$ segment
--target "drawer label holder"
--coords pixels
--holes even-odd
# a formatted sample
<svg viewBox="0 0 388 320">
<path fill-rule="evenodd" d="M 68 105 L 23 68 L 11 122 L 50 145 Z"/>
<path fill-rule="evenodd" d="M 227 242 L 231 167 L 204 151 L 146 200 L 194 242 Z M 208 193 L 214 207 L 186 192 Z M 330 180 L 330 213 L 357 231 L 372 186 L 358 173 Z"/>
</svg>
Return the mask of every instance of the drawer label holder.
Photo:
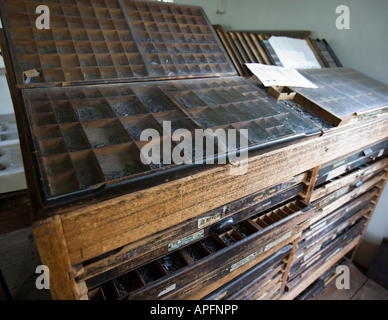
<svg viewBox="0 0 388 320">
<path fill-rule="evenodd" d="M 168 251 L 171 251 L 183 246 L 187 244 L 200 239 L 204 237 L 204 229 L 179 240 L 173 242 L 168 245 Z"/>
<path fill-rule="evenodd" d="M 239 261 L 232 265 L 230 269 L 230 272 L 232 272 L 236 270 L 246 264 L 253 260 L 261 253 L 258 252 L 256 252 Z"/>
</svg>

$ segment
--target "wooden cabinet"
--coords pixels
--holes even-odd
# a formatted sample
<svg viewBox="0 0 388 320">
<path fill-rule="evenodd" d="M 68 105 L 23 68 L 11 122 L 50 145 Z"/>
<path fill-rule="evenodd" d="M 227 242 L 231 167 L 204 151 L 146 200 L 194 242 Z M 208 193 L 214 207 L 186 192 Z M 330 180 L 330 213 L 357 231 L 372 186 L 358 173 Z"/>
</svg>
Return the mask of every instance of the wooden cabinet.
<svg viewBox="0 0 388 320">
<path fill-rule="evenodd" d="M 261 88 L 239 76 L 202 10 L 198 7 L 137 1 L 101 1 L 96 8 L 88 1 L 72 5 L 50 0 L 55 28 L 49 31 L 31 30 L 30 11 L 35 2 L 26 0 L 16 4 L 8 0 L 1 4 L 5 35 L 2 39 L 9 83 L 14 102 L 33 211 L 33 234 L 43 263 L 50 268 L 51 295 L 56 299 L 293 299 L 346 255 L 357 249 L 387 179 L 388 119 L 385 112 L 374 113 L 340 127 L 324 123 L 317 114 L 307 116 L 286 103 L 278 101 Z M 211 165 L 189 156 L 184 164 L 144 163 L 140 161 L 144 142 L 138 134 L 148 127 L 163 134 L 166 120 L 175 129 L 183 128 L 190 137 L 198 130 L 249 130 L 247 146 L 232 148 L 228 143 L 219 145 L 203 158 L 220 161 Z M 225 156 L 247 150 L 246 171 L 233 176 L 230 170 L 242 167 L 239 161 L 220 162 Z M 378 87 L 379 100 L 388 103 L 384 88 Z M 34 40 L 24 39 L 26 34 L 34 36 Z"/>
<path fill-rule="evenodd" d="M 64 232 L 63 225 L 79 218 L 84 219 L 90 211 L 79 210 L 63 215 L 56 219 L 39 221 L 34 226 L 35 239 L 41 249 L 43 262 L 53 266 L 68 260 L 67 268 L 54 279 L 62 289 L 52 292 L 57 298 L 118 299 L 293 299 L 346 255 L 354 253 L 361 240 L 387 179 L 387 160 L 380 149 L 380 156 L 360 163 L 347 172 L 332 168 L 332 175 L 323 182 L 317 183 L 321 170 L 316 166 L 281 183 L 262 188 L 283 175 L 288 178 L 286 171 L 278 172 L 272 162 L 279 163 L 278 156 L 292 153 L 296 156 L 306 148 L 315 148 L 325 136 L 314 140 L 280 149 L 258 156 L 256 162 L 267 157 L 269 167 L 273 166 L 273 180 L 267 178 L 258 191 L 231 202 L 228 196 L 216 195 L 197 207 L 207 211 L 170 228 L 112 250 L 107 253 L 102 245 L 95 243 L 96 252 L 102 252 L 91 259 L 81 263 L 72 264 L 67 246 L 74 240 Z M 110 202 L 98 204 L 111 220 L 102 229 L 121 227 L 114 205 Z M 343 150 L 343 156 L 335 158 L 339 153 L 325 155 L 327 161 L 321 165 L 322 169 L 349 158 L 350 154 Z M 317 164 L 309 161 L 302 163 L 289 156 L 290 173 Z M 356 138 L 361 136 L 345 134 L 352 126 L 343 131 L 339 130 L 324 144 L 330 149 L 332 138 L 343 147 L 348 143 L 337 139 L 337 135 Z M 366 132 L 386 123 L 386 119 L 364 124 Z M 94 231 L 88 235 L 98 238 L 101 230 L 90 216 Z M 63 246 L 60 252 L 54 252 L 53 240 L 61 242 Z M 261 168 L 251 179 L 266 173 L 268 169 Z M 373 148 L 382 146 L 381 142 L 364 147 Z M 72 288 L 65 293 L 62 287 L 64 283 Z M 126 196 L 115 199 L 117 207 Z M 138 202 L 146 198 L 151 195 L 136 197 Z M 201 180 L 208 182 L 207 175 L 202 175 Z M 77 247 L 82 248 L 84 242 L 78 242 Z M 112 210 L 104 211 L 107 204 Z M 221 197 L 224 205 L 218 206 Z M 360 154 L 360 149 L 350 155 Z M 354 133 L 361 128 L 357 124 Z M 220 185 L 226 193 L 228 188 Z M 59 250 L 60 246 L 55 245 L 55 250 Z M 180 210 L 190 210 L 189 206 Z"/>
</svg>

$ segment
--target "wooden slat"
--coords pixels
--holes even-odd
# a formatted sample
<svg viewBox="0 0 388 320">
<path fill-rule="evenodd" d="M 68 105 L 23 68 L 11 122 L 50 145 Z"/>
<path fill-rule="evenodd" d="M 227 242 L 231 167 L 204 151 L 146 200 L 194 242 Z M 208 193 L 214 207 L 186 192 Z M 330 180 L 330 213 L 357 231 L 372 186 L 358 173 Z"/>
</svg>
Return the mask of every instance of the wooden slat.
<svg viewBox="0 0 388 320">
<path fill-rule="evenodd" d="M 35 223 L 33 227 L 33 235 L 40 254 L 43 265 L 48 266 L 50 271 L 50 288 L 53 299 L 60 300 L 73 300 L 83 298 L 77 293 L 79 292 L 77 284 L 74 280 L 70 280 L 69 275 L 72 269 L 69 257 L 66 243 L 61 222 L 58 217 L 53 217 L 43 222 Z"/>
<path fill-rule="evenodd" d="M 261 41 L 257 35 L 253 34 L 249 34 L 249 35 L 257 50 L 265 64 L 269 65 L 273 64 L 267 54 Z"/>
<path fill-rule="evenodd" d="M 240 76 L 245 74 L 244 68 L 243 68 L 235 55 L 235 51 L 234 49 L 229 42 L 225 33 L 222 29 L 216 29 L 216 31 L 221 41 L 233 64 L 237 70 Z"/>
</svg>

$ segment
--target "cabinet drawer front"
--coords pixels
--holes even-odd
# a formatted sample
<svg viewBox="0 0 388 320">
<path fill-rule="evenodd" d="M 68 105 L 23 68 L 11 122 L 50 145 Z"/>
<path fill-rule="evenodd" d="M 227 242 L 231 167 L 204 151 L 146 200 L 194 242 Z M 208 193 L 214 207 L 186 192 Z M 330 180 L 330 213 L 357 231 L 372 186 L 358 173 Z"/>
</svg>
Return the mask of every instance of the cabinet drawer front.
<svg viewBox="0 0 388 320">
<path fill-rule="evenodd" d="M 355 199 L 345 204 L 336 210 L 324 216 L 320 216 L 318 210 L 317 217 L 313 217 L 321 219 L 314 219 L 314 223 L 304 230 L 300 238 L 299 247 L 303 243 L 304 246 L 308 246 L 309 243 L 313 243 L 319 236 L 328 232 L 339 221 L 344 221 L 355 214 L 361 211 L 365 212 L 367 215 L 373 207 L 372 201 L 376 198 L 379 190 L 377 188 L 373 188 L 366 193 Z"/>
<path fill-rule="evenodd" d="M 254 291 L 256 287 L 263 285 L 268 281 L 272 279 L 272 277 L 284 268 L 285 264 L 282 260 L 290 254 L 292 248 L 291 244 L 286 246 L 277 252 L 257 265 L 247 271 L 205 297 L 204 300 L 228 300 L 241 299 Z"/>
<path fill-rule="evenodd" d="M 276 300 L 277 298 L 280 294 L 280 290 L 282 286 L 281 275 L 279 274 L 274 277 L 274 278 L 252 295 L 251 295 L 246 299 L 249 300 Z"/>
<path fill-rule="evenodd" d="M 295 270 L 297 265 L 301 265 L 308 262 L 319 252 L 324 248 L 327 243 L 334 239 L 345 230 L 354 224 L 369 213 L 367 205 L 366 207 L 359 210 L 354 211 L 349 214 L 345 214 L 339 218 L 334 221 L 329 225 L 317 234 L 307 241 L 302 241 L 298 244 L 298 248 L 295 254 L 295 260 L 291 269 L 291 271 Z"/>
<path fill-rule="evenodd" d="M 333 239 L 331 239 L 324 245 L 322 249 L 318 252 L 308 261 L 299 265 L 293 266 L 291 269 L 287 286 L 288 289 L 291 290 L 295 287 L 315 269 L 331 259 L 339 253 L 348 245 L 357 239 L 360 239 L 362 231 L 364 230 L 367 221 L 365 218 L 361 218 L 358 222 L 351 226 L 346 230 L 338 235 Z"/>
<path fill-rule="evenodd" d="M 79 276 L 79 280 L 85 280 L 96 276 L 104 272 L 109 271 L 110 277 L 114 277 L 125 271 L 129 271 L 149 261 L 154 260 L 167 254 L 178 250 L 200 239 L 204 239 L 210 235 L 213 226 L 228 218 L 232 218 L 235 224 L 272 207 L 297 196 L 302 191 L 303 187 L 302 182 L 305 174 L 301 174 L 284 183 L 272 186 L 256 193 L 225 205 L 171 228 L 125 246 L 108 254 L 83 263 L 83 273 Z"/>
<path fill-rule="evenodd" d="M 374 145 L 342 158 L 333 161 L 329 163 L 322 166 L 318 173 L 318 178 L 316 182 L 316 186 L 318 186 L 326 181 L 350 171 L 363 165 L 369 162 L 387 155 L 388 153 L 388 141 L 384 141 Z"/>
<path fill-rule="evenodd" d="M 247 219 L 235 225 L 227 231 L 205 238 L 157 260 L 120 276 L 101 285 L 102 289 L 106 285 L 120 287 L 116 294 L 108 298 L 151 299 L 196 299 L 201 298 L 248 270 L 255 265 L 292 241 L 295 237 L 300 235 L 302 223 L 312 216 L 314 209 L 309 203 L 299 199 L 295 199 L 282 204 L 256 216 Z M 100 286 L 101 278 L 97 277 L 89 279 L 86 283 L 90 289 Z M 218 285 L 212 290 L 211 285 L 214 283 Z"/>
<path fill-rule="evenodd" d="M 335 210 L 341 206 L 347 203 L 365 193 L 375 187 L 379 187 L 379 185 L 383 184 L 387 178 L 387 172 L 383 171 L 366 181 L 358 188 L 352 188 L 349 186 L 340 189 L 325 197 L 313 202 L 313 204 L 318 211 L 322 211 L 322 214 L 327 214 Z"/>
<path fill-rule="evenodd" d="M 323 228 L 313 234 L 307 238 L 303 240 L 298 244 L 298 248 L 295 254 L 296 257 L 302 256 L 304 260 L 308 259 L 312 252 L 316 247 L 321 245 L 326 239 L 331 237 L 333 233 L 337 233 L 339 229 L 343 229 L 349 223 L 355 219 L 359 219 L 360 217 L 365 216 L 370 213 L 372 205 L 369 204 L 362 208 L 358 210 L 354 210 L 351 215 L 347 214 L 330 222 Z"/>
</svg>

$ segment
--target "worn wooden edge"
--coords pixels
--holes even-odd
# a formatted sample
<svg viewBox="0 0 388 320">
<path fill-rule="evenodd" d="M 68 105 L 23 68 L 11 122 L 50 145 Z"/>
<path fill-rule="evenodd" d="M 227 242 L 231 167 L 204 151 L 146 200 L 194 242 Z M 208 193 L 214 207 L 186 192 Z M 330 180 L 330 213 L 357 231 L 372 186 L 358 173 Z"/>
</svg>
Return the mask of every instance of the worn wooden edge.
<svg viewBox="0 0 388 320">
<path fill-rule="evenodd" d="M 291 268 L 294 261 L 295 254 L 297 250 L 298 246 L 298 244 L 303 233 L 304 232 L 302 232 L 300 237 L 296 238 L 292 243 L 292 249 L 290 254 L 287 260 L 283 278 L 282 280 L 281 293 L 283 293 L 287 284 L 287 280 L 290 273 Z"/>
<path fill-rule="evenodd" d="M 302 292 L 310 285 L 321 276 L 330 268 L 334 265 L 349 252 L 356 247 L 362 236 L 358 236 L 349 244 L 345 248 L 339 252 L 333 257 L 313 272 L 304 280 L 291 291 L 284 293 L 280 298 L 280 300 L 292 300 L 296 297 Z"/>
<path fill-rule="evenodd" d="M 293 89 L 296 93 L 295 98 L 294 96 L 294 101 L 304 108 L 310 111 L 323 119 L 327 121 L 331 124 L 337 127 L 337 126 L 341 126 L 345 125 L 350 121 L 350 117 L 342 117 L 342 118 L 335 115 L 326 110 L 317 103 L 298 92 L 298 90 L 297 89 Z"/>
<path fill-rule="evenodd" d="M 70 279 L 69 274 L 72 268 L 68 253 L 66 241 L 64 235 L 61 221 L 59 217 L 54 217 L 44 221 L 35 223 L 32 225 L 32 231 L 39 253 L 43 265 L 48 266 L 50 273 L 50 291 L 53 299 L 58 300 L 77 300 L 82 298 L 87 290 L 85 291 L 86 286 L 81 283 L 76 283 L 74 279 Z"/>
<path fill-rule="evenodd" d="M 28 193 L 30 197 L 32 211 L 32 215 L 36 217 L 41 217 L 42 215 L 40 196 L 39 190 L 37 190 L 37 182 L 33 165 L 32 156 L 28 150 L 29 143 L 27 136 L 27 127 L 21 124 L 27 123 L 27 119 L 24 108 L 22 108 L 22 95 L 15 85 L 16 81 L 16 76 L 13 67 L 13 63 L 7 42 L 4 29 L 0 29 L 0 44 L 6 69 L 6 75 L 16 120 L 23 162 L 25 175 L 28 188 Z"/>
<path fill-rule="evenodd" d="M 305 190 L 304 190 L 302 195 L 307 202 L 311 202 L 311 200 L 316 182 L 317 180 L 318 174 L 321 166 L 317 166 L 308 172 L 308 176 L 305 182 Z"/>
<path fill-rule="evenodd" d="M 315 56 L 322 68 L 328 68 L 329 66 L 324 56 L 315 43 L 311 38 L 307 38 L 306 41 L 306 42 L 313 52 Z"/>
<path fill-rule="evenodd" d="M 68 244 L 71 263 L 76 264 L 136 241 L 212 210 L 228 202 L 236 200 L 272 185 L 286 180 L 296 175 L 311 169 L 323 163 L 328 162 L 345 155 L 352 151 L 365 147 L 388 137 L 388 119 L 384 118 L 356 127 L 349 127 L 345 130 L 340 130 L 316 138 L 250 158 L 248 172 L 244 175 L 231 177 L 229 173 L 230 166 L 211 168 L 205 172 L 141 191 L 122 196 L 83 208 L 61 215 L 65 236 Z"/>
<path fill-rule="evenodd" d="M 111 269 L 116 268 L 122 265 L 133 266 L 133 260 L 128 259 L 135 253 L 134 259 L 135 263 L 139 263 L 146 257 L 150 255 L 158 255 L 170 253 L 168 248 L 169 244 L 197 233 L 202 232 L 204 236 L 210 234 L 210 229 L 212 224 L 199 226 L 200 219 L 196 218 L 188 220 L 178 225 L 158 233 L 153 234 L 147 237 L 123 247 L 118 252 L 98 261 L 85 266 L 83 270 L 84 272 L 81 278 L 86 279 L 95 275 L 102 270 L 107 271 Z M 230 211 L 228 207 L 234 202 L 226 204 L 221 208 L 205 213 L 205 215 L 200 217 L 216 217 L 216 222 L 232 216 L 239 221 L 242 219 L 247 219 L 247 216 L 241 212 L 247 211 L 261 203 L 270 200 L 272 195 L 267 195 L 258 200 L 240 207 L 237 211 Z M 275 196 L 283 194 L 301 183 L 304 175 L 301 174 L 289 181 L 290 187 L 276 191 Z M 266 210 L 264 206 L 261 211 Z M 283 201 L 290 201 L 290 198 Z"/>
</svg>

